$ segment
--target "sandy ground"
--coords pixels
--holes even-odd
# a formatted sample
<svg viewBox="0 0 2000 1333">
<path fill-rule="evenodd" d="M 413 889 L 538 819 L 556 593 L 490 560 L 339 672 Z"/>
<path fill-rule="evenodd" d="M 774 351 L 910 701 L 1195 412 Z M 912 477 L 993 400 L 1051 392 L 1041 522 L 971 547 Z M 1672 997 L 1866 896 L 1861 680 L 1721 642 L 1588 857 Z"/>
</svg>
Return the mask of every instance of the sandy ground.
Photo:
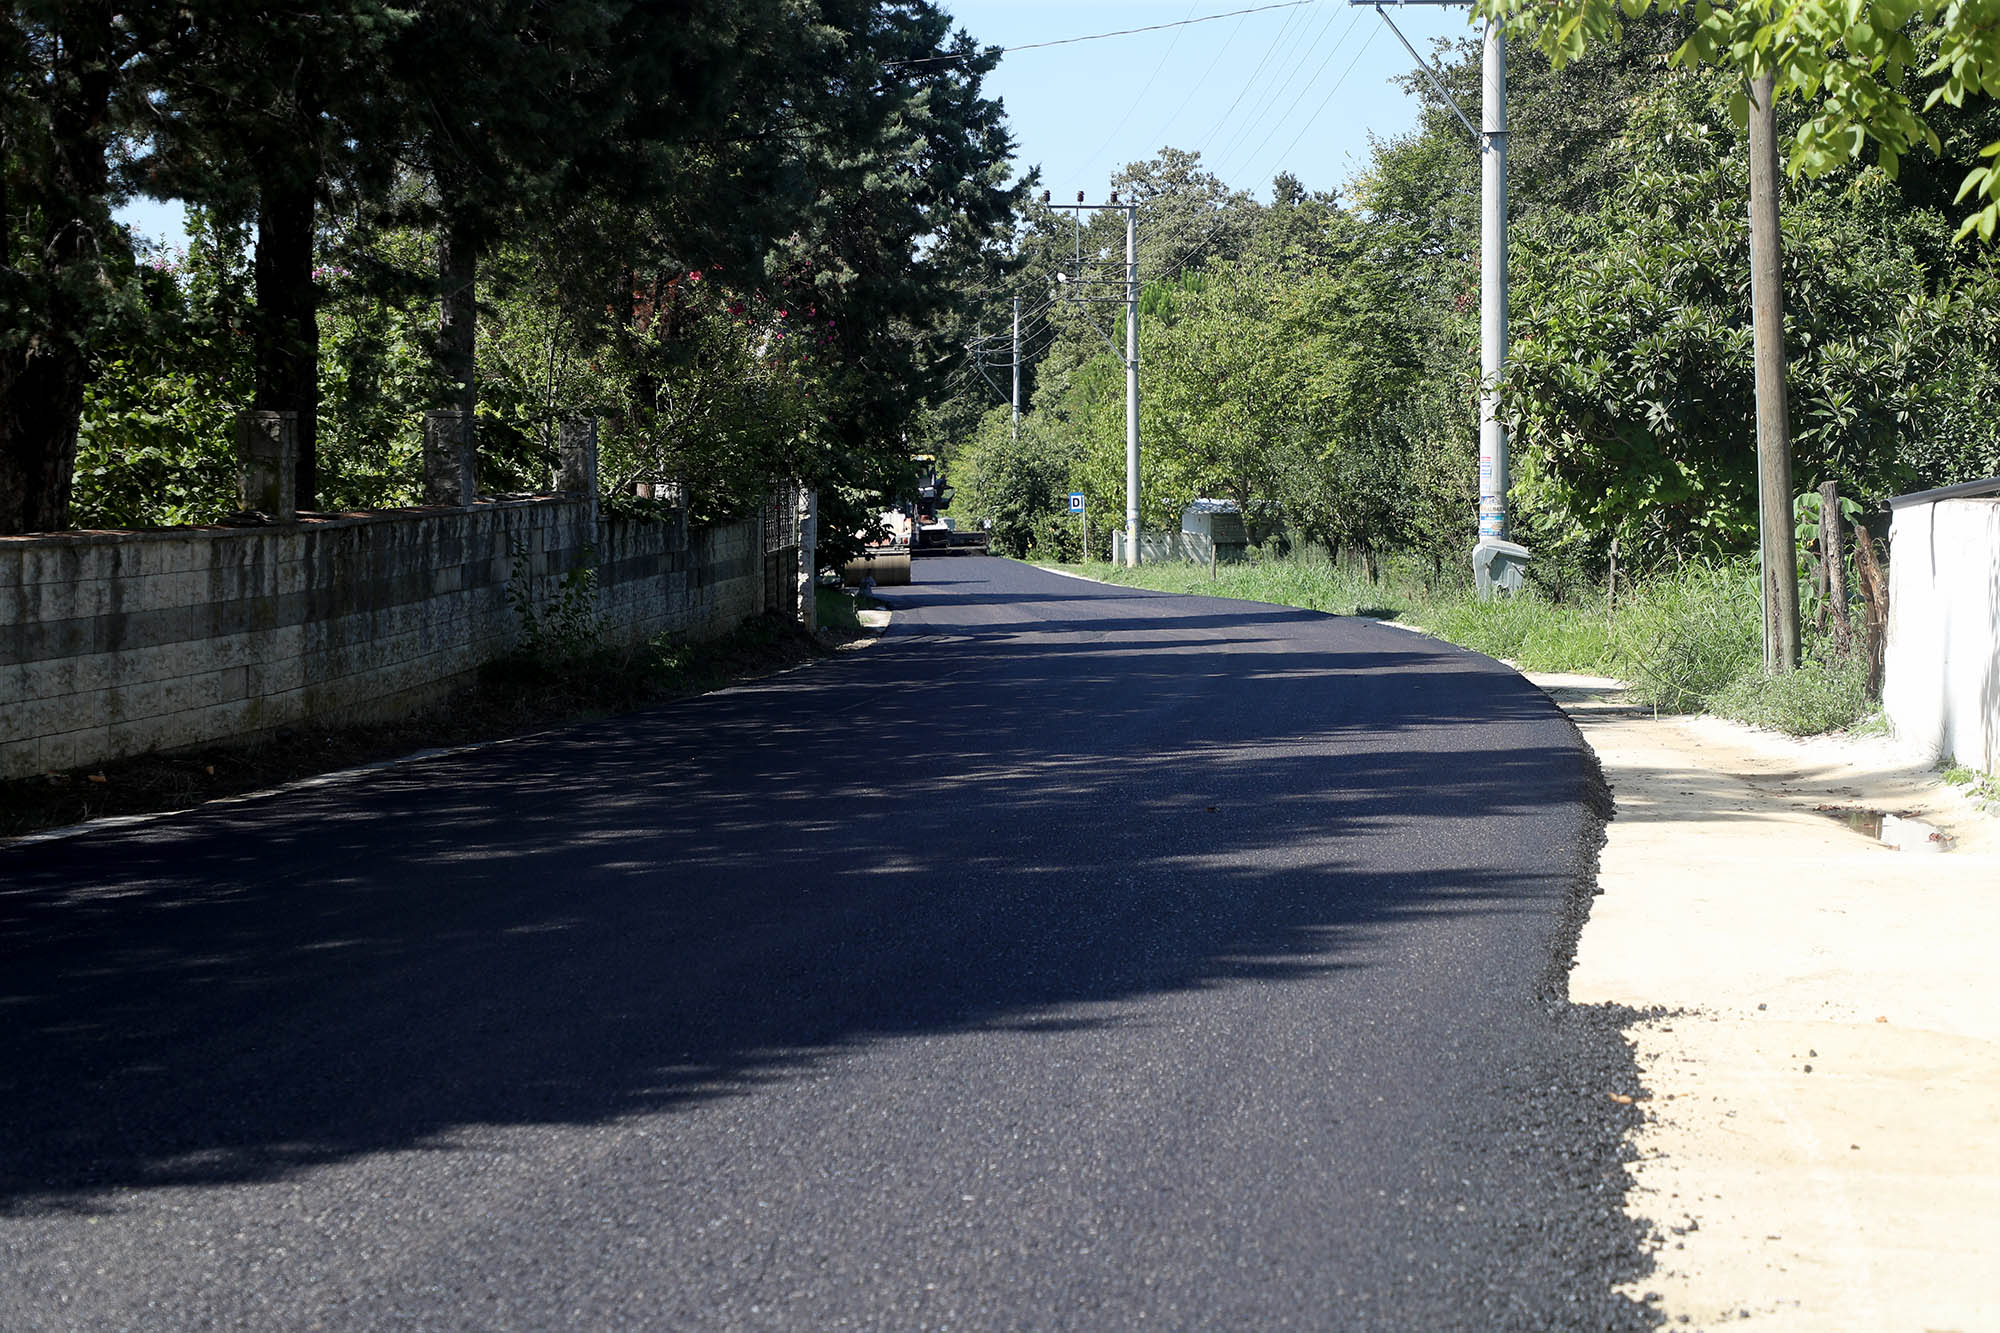
<svg viewBox="0 0 2000 1333">
<path fill-rule="evenodd" d="M 1571 978 L 1572 1000 L 1670 1011 L 1631 1029 L 1649 1096 L 1628 1207 L 1657 1230 L 1657 1271 L 1631 1293 L 1655 1296 L 1672 1327 L 1808 1330 L 2000 1330 L 2000 901 L 2000 824 L 1887 739 L 1824 738 L 1802 741 L 1708 718 L 1657 718 L 1623 703 L 1615 681 L 1532 674 L 1571 713 L 1598 754 L 1618 807 L 1602 858 L 1600 887 Z M 1822 807 L 1851 807 L 1918 816 L 1957 840 L 1949 852 L 1918 836 L 1916 850 L 1894 850 Z"/>
</svg>

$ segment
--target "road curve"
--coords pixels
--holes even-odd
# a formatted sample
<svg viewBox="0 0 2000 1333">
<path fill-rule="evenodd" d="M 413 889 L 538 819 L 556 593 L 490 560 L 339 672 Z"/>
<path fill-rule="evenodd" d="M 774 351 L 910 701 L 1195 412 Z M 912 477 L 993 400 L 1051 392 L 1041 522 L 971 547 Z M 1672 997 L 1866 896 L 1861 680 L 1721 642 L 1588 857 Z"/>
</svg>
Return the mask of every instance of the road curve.
<svg viewBox="0 0 2000 1333">
<path fill-rule="evenodd" d="M 1609 1288 L 1643 1268 L 1618 1156 L 1635 1075 L 1613 1022 L 1558 1002 L 1600 835 L 1601 786 L 1575 730 L 1537 690 L 1494 662 L 1394 628 L 1280 607 L 1104 587 L 985 557 L 920 561 L 888 636 L 869 648 L 696 700 L 368 775 L 0 855 L 0 1328 L 51 1328 L 1629 1328 L 1652 1320 Z"/>
</svg>

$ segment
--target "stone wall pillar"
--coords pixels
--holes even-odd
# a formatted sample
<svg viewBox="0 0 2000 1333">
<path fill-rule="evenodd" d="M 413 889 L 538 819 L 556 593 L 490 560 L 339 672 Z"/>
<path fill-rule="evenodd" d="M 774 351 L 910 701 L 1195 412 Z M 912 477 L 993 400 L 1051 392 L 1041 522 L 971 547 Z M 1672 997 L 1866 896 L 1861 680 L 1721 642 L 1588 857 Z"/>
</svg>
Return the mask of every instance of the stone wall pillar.
<svg viewBox="0 0 2000 1333">
<path fill-rule="evenodd" d="M 813 488 L 801 486 L 798 493 L 799 591 L 799 622 L 809 631 L 816 631 L 817 541 L 818 511 L 817 491 Z"/>
<path fill-rule="evenodd" d="M 580 493 L 595 496 L 598 490 L 598 424 L 595 418 L 579 417 L 561 422 L 558 431 L 558 457 L 554 489 L 560 493 Z"/>
<path fill-rule="evenodd" d="M 260 512 L 287 522 L 296 518 L 296 487 L 298 460 L 297 413 L 293 411 L 258 410 L 241 413 L 237 421 L 237 449 L 240 505 L 246 511 Z"/>
<path fill-rule="evenodd" d="M 558 453 L 554 489 L 559 493 L 575 495 L 585 500 L 588 508 L 588 544 L 596 545 L 599 513 L 598 450 L 598 421 L 593 417 L 575 417 L 562 422 L 558 429 Z"/>
<path fill-rule="evenodd" d="M 425 504 L 470 507 L 478 495 L 474 422 L 470 414 L 459 411 L 434 411 L 425 413 L 423 451 Z"/>
</svg>

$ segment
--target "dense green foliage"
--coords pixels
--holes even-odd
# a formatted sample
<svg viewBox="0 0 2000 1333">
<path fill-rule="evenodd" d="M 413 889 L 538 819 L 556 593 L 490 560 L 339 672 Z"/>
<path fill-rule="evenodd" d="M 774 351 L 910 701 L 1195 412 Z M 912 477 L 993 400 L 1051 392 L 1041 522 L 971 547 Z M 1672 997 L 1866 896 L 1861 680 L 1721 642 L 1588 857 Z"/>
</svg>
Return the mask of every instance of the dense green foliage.
<svg viewBox="0 0 2000 1333">
<path fill-rule="evenodd" d="M 1947 0 L 1642 0 L 1475 0 L 1476 14 L 1501 18 L 1516 33 L 1527 35 L 1559 68 L 1586 57 L 1593 48 L 1617 44 L 1631 22 L 1657 12 L 1678 19 L 1676 62 L 1727 70 L 1732 79 L 1731 112 L 1740 127 L 1746 120 L 1745 80 L 1772 77 L 1777 98 L 1803 109 L 1790 130 L 1792 172 L 1817 177 L 1845 170 L 1872 140 L 1884 172 L 1893 180 L 1908 158 L 1940 153 L 1952 136 L 1952 110 L 1988 102 L 2000 88 L 2000 31 L 1990 5 Z M 1991 241 L 2000 227 L 2000 134 L 1989 127 L 1963 156 L 1959 196 L 1972 195 L 1977 209 L 1959 228 Z"/>
<path fill-rule="evenodd" d="M 1753 419 L 1754 383 L 1742 201 L 1747 189 L 1740 139 L 1726 120 L 1727 83 L 1715 74 L 1676 72 L 1633 100 L 1626 138 L 1638 162 L 1630 177 L 1587 214 L 1544 210 L 1524 224 L 1516 250 L 1517 345 L 1508 389 L 1521 446 L 1518 499 L 1541 516 L 1545 540 L 1598 547 L 1615 535 L 1631 559 L 1740 551 L 1753 539 L 1754 459 L 1742 427 Z M 2000 389 L 1994 275 L 1986 254 L 1952 247 L 1944 216 L 1870 168 L 1789 190 L 1783 215 L 1793 469 L 1803 488 L 1832 479 L 1850 496 L 1875 497 L 2000 470 L 2000 438 L 1981 407 Z"/>
<path fill-rule="evenodd" d="M 1411 79 L 1424 107 L 1417 131 L 1375 144 L 1370 164 L 1342 193 L 1314 193 L 1281 176 L 1267 205 L 1223 189 L 1192 155 L 1171 150 L 1118 176 L 1141 202 L 1141 414 L 1145 523 L 1171 528 L 1197 496 L 1235 500 L 1257 541 L 1317 545 L 1372 566 L 1391 551 L 1412 558 L 1434 588 L 1465 582 L 1475 505 L 1479 164 L 1469 135 L 1427 82 Z M 1628 22 L 1619 41 L 1586 47 L 1559 69 L 1530 47 L 1510 61 L 1512 364 L 1500 390 L 1513 438 L 1513 534 L 1537 553 L 1530 577 L 1551 597 L 1600 584 L 1615 547 L 1625 570 L 1646 573 L 1741 556 L 1754 545 L 1754 446 L 1745 152 L 1727 72 L 1673 65 L 1689 22 L 1669 15 Z M 1806 492 L 1829 480 L 1860 501 L 2000 472 L 2000 427 L 1985 406 L 2000 395 L 2000 275 L 1987 248 L 1954 242 L 1952 187 L 1982 143 L 2000 135 L 2000 113 L 1985 104 L 1935 113 L 1939 142 L 1909 145 L 1897 172 L 1851 163 L 1788 184 L 1783 209 L 1795 481 Z M 954 446 L 966 518 L 991 517 L 1003 548 L 1055 557 L 1078 538 L 1062 507 L 1069 490 L 1087 494 L 1097 559 L 1124 515 L 1124 396 L 1120 307 L 1069 298 L 1118 290 L 1088 280 L 1122 275 L 1122 218 L 1102 213 L 1079 230 L 1067 214 L 1031 215 L 1019 252 L 1027 274 L 1065 270 L 1086 280 L 1031 300 L 1030 406 L 1016 437 L 1002 411 L 960 428 Z M 1467 41 L 1440 50 L 1443 83 L 1476 120 L 1480 89 L 1478 47 Z M 970 372 L 960 380 L 965 402 L 977 403 L 987 388 Z"/>
<path fill-rule="evenodd" d="M 980 88 L 997 55 L 979 48 L 931 0 L 433 1 L 398 7 L 357 0 L 280 13 L 214 0 L 127 14 L 64 0 L 16 6 L 0 55 L 5 115 L 0 164 L 0 532 L 61 527 L 73 517 L 90 522 L 185 522 L 230 509 L 230 418 L 247 406 L 298 412 L 303 507 L 374 505 L 413 499 L 422 414 L 433 409 L 476 412 L 483 490 L 545 487 L 561 422 L 588 415 L 603 421 L 607 483 L 661 487 L 702 516 L 744 509 L 781 477 L 821 486 L 835 544 L 909 472 L 904 436 L 938 392 L 939 347 L 972 285 L 1001 275 L 1020 193 L 1000 108 Z M 194 204 L 205 226 L 186 256 L 138 256 L 110 210 L 136 191 Z"/>
</svg>

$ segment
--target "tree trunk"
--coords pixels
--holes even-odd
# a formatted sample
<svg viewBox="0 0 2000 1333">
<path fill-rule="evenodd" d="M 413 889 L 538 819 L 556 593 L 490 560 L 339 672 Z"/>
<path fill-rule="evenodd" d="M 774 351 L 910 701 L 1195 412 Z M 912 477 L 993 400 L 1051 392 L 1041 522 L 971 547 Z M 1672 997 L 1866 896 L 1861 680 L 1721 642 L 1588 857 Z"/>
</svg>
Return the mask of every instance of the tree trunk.
<svg viewBox="0 0 2000 1333">
<path fill-rule="evenodd" d="M 316 283 L 313 276 L 315 201 L 314 182 L 279 173 L 261 183 L 254 271 L 257 306 L 254 345 L 256 372 L 253 408 L 260 410 L 289 410 L 297 413 L 297 503 L 300 510 L 318 509 L 319 474 L 316 443 L 319 342 Z"/>
<path fill-rule="evenodd" d="M 82 358 L 61 345 L 49 348 L 12 350 L 0 355 L 0 534 L 60 531 L 67 527 L 86 369 Z"/>
<path fill-rule="evenodd" d="M 1864 644 L 1867 668 L 1867 691 L 1871 699 L 1879 700 L 1881 696 L 1888 610 L 1888 589 L 1887 580 L 1871 536 L 1865 525 L 1857 524 L 1854 529 L 1858 574 L 1862 588 L 1864 608 Z"/>
<path fill-rule="evenodd" d="M 1749 87 L 1749 209 L 1761 546 L 1764 590 L 1764 661 L 1767 672 L 1782 673 L 1795 669 L 1801 660 L 1797 561 L 1792 503 L 1791 437 L 1786 390 L 1786 368 L 1773 77 L 1767 74 L 1752 80 Z"/>
<path fill-rule="evenodd" d="M 440 303 L 439 310 L 439 359 L 448 381 L 446 408 L 466 414 L 468 420 L 474 419 L 477 402 L 476 371 L 476 289 L 478 248 L 470 228 L 458 216 L 450 216 L 444 227 L 439 246 Z"/>
<path fill-rule="evenodd" d="M 107 211 L 108 175 L 106 126 L 117 61 L 111 55 L 114 39 L 111 7 L 76 6 L 56 45 L 56 63 L 38 83 L 47 113 L 48 174 L 29 202 L 40 223 L 29 250 L 39 253 L 26 315 L 29 335 L 0 355 L 0 533 L 59 531 L 67 527 L 82 404 L 92 369 L 83 345 L 84 330 L 99 311 L 90 306 L 115 280 L 107 270 L 107 247 L 115 245 Z M 0 262 L 11 262 L 9 200 L 0 192 Z M 10 126 L 6 138 L 10 155 L 21 131 Z"/>
<path fill-rule="evenodd" d="M 1618 540 L 1615 536 L 1609 544 L 1609 558 L 1607 582 L 1607 623 L 1611 623 L 1615 618 L 1617 598 L 1618 565 L 1619 545 Z"/>
<path fill-rule="evenodd" d="M 1836 650 L 1844 654 L 1850 648 L 1850 624 L 1848 614 L 1848 589 L 1845 566 L 1840 501 L 1836 483 L 1828 481 L 1821 486 L 1821 515 L 1820 526 L 1822 558 L 1827 587 L 1826 593 Z"/>
</svg>

